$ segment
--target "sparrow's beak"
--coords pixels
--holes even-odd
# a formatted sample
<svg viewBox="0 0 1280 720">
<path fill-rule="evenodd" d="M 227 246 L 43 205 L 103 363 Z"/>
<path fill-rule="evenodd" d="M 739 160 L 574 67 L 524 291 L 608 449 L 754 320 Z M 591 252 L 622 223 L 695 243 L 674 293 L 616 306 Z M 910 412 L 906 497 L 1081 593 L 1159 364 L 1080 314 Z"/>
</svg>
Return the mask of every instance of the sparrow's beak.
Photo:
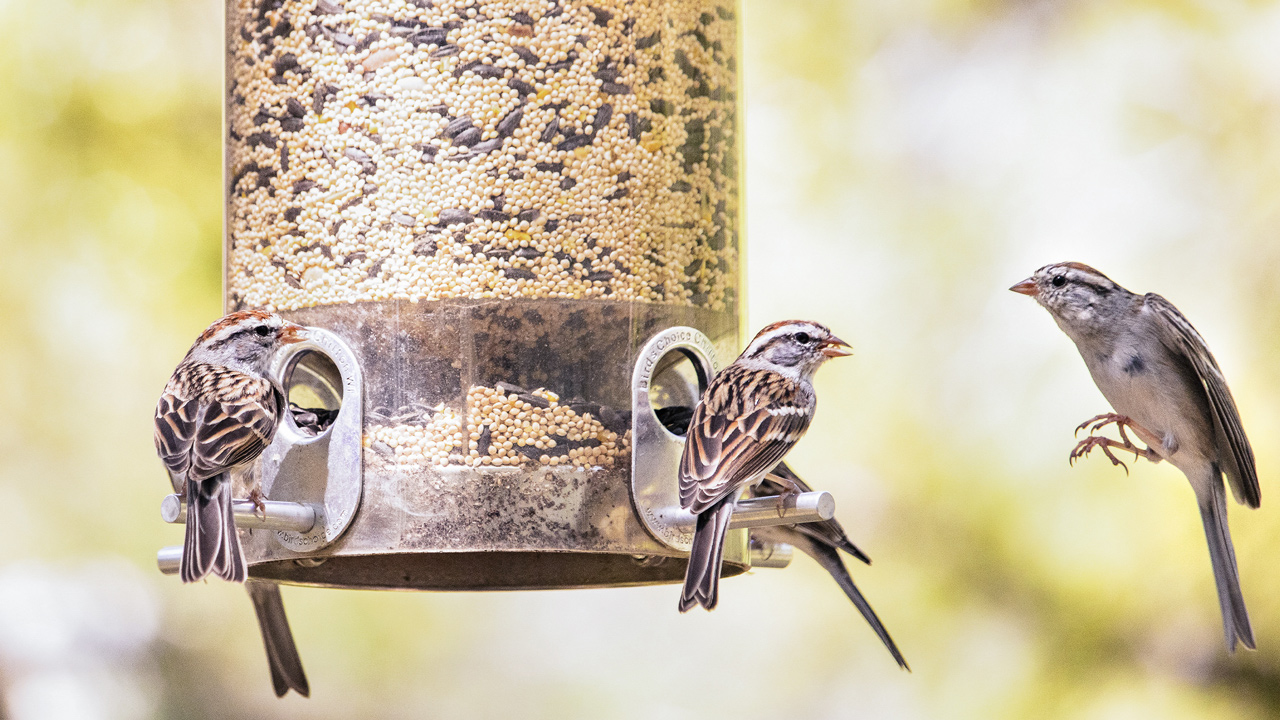
<svg viewBox="0 0 1280 720">
<path fill-rule="evenodd" d="M 279 342 L 286 345 L 300 342 L 306 339 L 305 334 L 306 330 L 302 326 L 290 323 L 282 328 L 279 334 Z"/>
<path fill-rule="evenodd" d="M 821 350 L 822 354 L 828 358 L 833 358 L 847 356 L 853 354 L 849 345 L 835 336 L 833 336 L 822 343 Z"/>
<path fill-rule="evenodd" d="M 1009 289 L 1014 292 L 1026 295 L 1035 298 L 1039 295 L 1038 287 L 1032 279 L 1029 278 L 1016 284 Z"/>
</svg>

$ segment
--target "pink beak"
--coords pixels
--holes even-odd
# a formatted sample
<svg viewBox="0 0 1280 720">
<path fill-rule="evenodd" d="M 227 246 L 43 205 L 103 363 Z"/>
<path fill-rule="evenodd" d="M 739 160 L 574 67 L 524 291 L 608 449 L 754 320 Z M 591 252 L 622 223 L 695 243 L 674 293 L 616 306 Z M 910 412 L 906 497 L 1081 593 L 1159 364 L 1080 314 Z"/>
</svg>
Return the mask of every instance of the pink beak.
<svg viewBox="0 0 1280 720">
<path fill-rule="evenodd" d="M 1009 289 L 1014 292 L 1026 295 L 1034 298 L 1038 297 L 1039 291 L 1037 286 L 1032 279 L 1027 279 L 1016 284 Z"/>
<path fill-rule="evenodd" d="M 836 337 L 832 336 L 823 343 L 821 349 L 822 354 L 828 358 L 833 358 L 847 356 L 853 354 L 848 344 Z"/>
</svg>

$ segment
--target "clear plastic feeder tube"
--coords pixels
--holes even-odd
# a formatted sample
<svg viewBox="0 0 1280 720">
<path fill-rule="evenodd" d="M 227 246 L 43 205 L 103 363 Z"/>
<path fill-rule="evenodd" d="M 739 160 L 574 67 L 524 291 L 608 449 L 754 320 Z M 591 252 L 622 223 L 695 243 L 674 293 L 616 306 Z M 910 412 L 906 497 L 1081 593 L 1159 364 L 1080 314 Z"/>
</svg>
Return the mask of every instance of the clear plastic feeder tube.
<svg viewBox="0 0 1280 720">
<path fill-rule="evenodd" d="M 253 574 L 296 582 L 367 587 L 474 588 L 609 585 L 680 580 L 684 561 L 637 522 L 628 489 L 632 454 L 631 379 L 638 350 L 656 333 L 679 324 L 702 331 L 726 359 L 738 351 L 740 302 L 738 24 L 736 3 L 707 1 L 546 0 L 369 2 L 246 0 L 227 3 L 226 286 L 228 308 L 266 307 L 341 336 L 360 362 L 363 375 L 363 497 L 355 519 L 319 562 L 283 547 L 269 532 L 254 531 L 246 544 Z M 726 553 L 728 575 L 748 567 L 744 534 Z"/>
</svg>

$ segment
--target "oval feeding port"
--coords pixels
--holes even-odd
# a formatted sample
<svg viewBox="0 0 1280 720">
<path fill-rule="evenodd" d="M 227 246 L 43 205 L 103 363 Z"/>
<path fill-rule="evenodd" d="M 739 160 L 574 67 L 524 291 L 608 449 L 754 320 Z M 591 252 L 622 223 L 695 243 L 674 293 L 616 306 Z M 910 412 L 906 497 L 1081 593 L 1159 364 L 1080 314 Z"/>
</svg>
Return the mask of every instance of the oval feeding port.
<svg viewBox="0 0 1280 720">
<path fill-rule="evenodd" d="M 706 335 L 690 326 L 674 326 L 651 336 L 638 355 L 633 373 L 633 396 L 634 446 L 631 485 L 633 503 L 642 522 L 654 538 L 670 549 L 687 553 L 692 540 L 691 515 L 680 507 L 677 476 L 686 434 L 695 408 L 707 386 L 718 370 L 715 347 Z M 726 557 L 747 557 L 746 533 L 732 531 Z"/>
<path fill-rule="evenodd" d="M 307 349 L 299 352 L 289 361 L 284 374 L 284 390 L 289 404 L 290 416 L 298 430 L 305 435 L 318 436 L 326 432 L 335 420 L 342 405 L 343 387 L 340 373 L 334 362 L 324 353 L 316 350 Z"/>
<path fill-rule="evenodd" d="M 649 384 L 649 398 L 650 406 L 659 423 L 668 431 L 677 436 L 684 438 L 694 410 L 710 380 L 702 365 L 688 348 L 675 347 L 665 353 L 655 366 Z"/>
</svg>

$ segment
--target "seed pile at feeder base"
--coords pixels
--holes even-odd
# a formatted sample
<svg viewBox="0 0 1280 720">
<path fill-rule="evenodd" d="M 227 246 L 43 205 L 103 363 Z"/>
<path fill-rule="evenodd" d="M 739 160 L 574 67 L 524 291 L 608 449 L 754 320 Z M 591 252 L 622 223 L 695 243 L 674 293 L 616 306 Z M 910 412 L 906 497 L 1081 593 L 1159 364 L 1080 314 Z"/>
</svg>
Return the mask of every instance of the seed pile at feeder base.
<svg viewBox="0 0 1280 720">
<path fill-rule="evenodd" d="M 611 467 L 628 456 L 630 445 L 629 417 L 610 409 L 580 401 L 562 404 L 557 394 L 541 389 L 529 393 L 505 384 L 499 387 L 473 386 L 468 393 L 465 450 L 462 416 L 446 407 L 416 414 L 417 423 L 370 424 L 364 438 L 365 447 L 376 450 L 388 461 L 403 465 L 456 465 L 489 466 L 571 465 L 577 467 Z M 613 428 L 608 427 L 598 416 L 605 416 Z"/>
</svg>

